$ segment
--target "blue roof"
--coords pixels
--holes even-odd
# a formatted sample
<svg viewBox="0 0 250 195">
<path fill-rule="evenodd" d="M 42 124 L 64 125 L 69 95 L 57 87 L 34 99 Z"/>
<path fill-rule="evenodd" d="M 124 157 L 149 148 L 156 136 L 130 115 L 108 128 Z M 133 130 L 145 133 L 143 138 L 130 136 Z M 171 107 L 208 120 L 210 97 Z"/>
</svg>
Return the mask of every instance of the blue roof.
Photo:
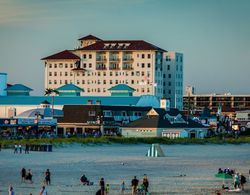
<svg viewBox="0 0 250 195">
<path fill-rule="evenodd" d="M 7 75 L 7 73 L 4 73 L 0 72 L 0 75 Z"/>
<path fill-rule="evenodd" d="M 73 84 L 66 84 L 62 86 L 56 89 L 56 90 L 61 91 L 83 91 L 83 89 Z"/>
<path fill-rule="evenodd" d="M 138 96 L 124 97 L 104 96 L 79 96 L 73 97 L 59 96 L 55 96 L 54 99 L 54 104 L 57 105 L 86 105 L 88 101 L 88 100 L 92 100 L 94 105 L 95 103 L 96 105 L 96 101 L 101 101 L 101 105 L 136 105 L 139 100 L 142 97 Z M 0 96 L 0 105 L 40 105 L 40 103 L 46 100 L 46 101 L 53 102 L 52 100 L 52 96 Z"/>
<path fill-rule="evenodd" d="M 120 91 L 135 91 L 135 89 L 125 84 L 119 84 L 115 86 L 114 86 L 107 90 L 113 91 L 117 91 L 115 90 Z"/>
<path fill-rule="evenodd" d="M 34 90 L 24 85 L 20 84 L 16 84 L 14 85 L 13 85 L 5 89 L 7 91 L 32 91 Z"/>
</svg>

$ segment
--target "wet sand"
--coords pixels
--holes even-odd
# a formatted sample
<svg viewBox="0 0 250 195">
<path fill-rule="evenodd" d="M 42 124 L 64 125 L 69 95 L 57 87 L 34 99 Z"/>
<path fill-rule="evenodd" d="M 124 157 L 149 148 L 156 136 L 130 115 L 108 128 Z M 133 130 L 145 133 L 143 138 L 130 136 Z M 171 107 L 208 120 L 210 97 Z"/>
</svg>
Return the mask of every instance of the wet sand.
<svg viewBox="0 0 250 195">
<path fill-rule="evenodd" d="M 125 194 L 130 194 L 130 183 L 131 179 L 135 174 L 140 180 L 144 174 L 148 174 L 151 194 L 215 194 L 215 190 L 220 190 L 222 184 L 222 180 L 214 177 L 219 167 L 224 168 L 228 167 L 233 168 L 247 176 L 247 182 L 244 194 L 250 194 L 250 187 L 248 179 L 248 171 L 250 168 L 250 144 L 236 145 L 169 145 L 161 146 L 167 157 L 157 158 L 150 158 L 145 156 L 149 146 L 145 144 L 131 145 L 122 145 L 118 144 L 106 145 L 84 145 L 74 144 L 61 147 L 53 148 L 53 152 L 49 153 L 45 152 L 32 152 L 29 154 L 13 154 L 13 150 L 5 149 L 0 152 L 0 194 L 7 194 L 8 185 L 12 183 L 16 195 L 38 194 L 39 190 L 43 183 L 44 177 L 43 173 L 48 167 L 51 171 L 52 177 L 52 185 L 47 187 L 48 193 L 57 195 L 66 195 L 71 194 L 76 195 L 80 194 L 93 195 L 99 188 L 98 183 L 100 178 L 104 176 L 106 183 L 110 184 L 110 194 L 120 194 L 120 184 L 124 179 L 127 189 Z M 20 172 L 22 167 L 32 170 L 34 183 L 33 184 L 21 183 Z M 95 182 L 93 186 L 81 186 L 79 180 L 83 172 L 91 181 Z"/>
</svg>

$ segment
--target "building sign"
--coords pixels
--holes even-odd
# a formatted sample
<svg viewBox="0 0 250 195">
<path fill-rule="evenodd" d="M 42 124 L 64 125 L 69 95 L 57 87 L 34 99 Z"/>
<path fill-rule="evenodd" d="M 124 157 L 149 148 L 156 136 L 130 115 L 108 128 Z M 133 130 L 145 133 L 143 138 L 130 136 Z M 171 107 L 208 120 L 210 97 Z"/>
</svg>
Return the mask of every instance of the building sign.
<svg viewBox="0 0 250 195">
<path fill-rule="evenodd" d="M 47 126 L 56 126 L 57 124 L 57 119 L 39 119 L 38 121 L 38 125 L 44 126 L 42 125 Z"/>
<path fill-rule="evenodd" d="M 0 119 L 0 125 L 2 126 L 6 126 L 17 125 L 17 119 Z"/>
<path fill-rule="evenodd" d="M 18 125 L 34 125 L 35 123 L 34 119 L 20 118 L 18 120 Z"/>
</svg>

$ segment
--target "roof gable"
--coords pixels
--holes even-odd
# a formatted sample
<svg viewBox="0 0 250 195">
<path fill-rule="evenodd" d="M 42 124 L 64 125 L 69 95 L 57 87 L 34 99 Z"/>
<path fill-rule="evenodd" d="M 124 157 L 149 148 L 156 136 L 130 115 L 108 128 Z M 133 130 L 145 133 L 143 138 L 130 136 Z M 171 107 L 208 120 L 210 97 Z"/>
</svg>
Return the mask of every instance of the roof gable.
<svg viewBox="0 0 250 195">
<path fill-rule="evenodd" d="M 41 59 L 42 60 L 46 60 L 55 59 L 53 60 L 58 59 L 70 59 L 81 60 L 79 59 L 81 58 L 67 50 L 64 50 L 64 51 L 51 55 Z"/>
<path fill-rule="evenodd" d="M 83 89 L 73 84 L 66 84 L 56 89 L 58 91 L 83 91 Z"/>
<path fill-rule="evenodd" d="M 110 91 L 128 91 L 132 92 L 136 90 L 135 89 L 125 84 L 119 84 L 117 85 L 116 85 L 108 89 Z"/>
<path fill-rule="evenodd" d="M 101 40 L 101 39 L 97 37 L 90 34 L 88 35 L 80 38 L 77 40 Z"/>
<path fill-rule="evenodd" d="M 13 85 L 9 87 L 8 87 L 4 90 L 9 91 L 29 91 L 27 92 L 32 91 L 34 90 L 24 85 L 20 84 L 16 84 L 14 85 Z"/>
</svg>

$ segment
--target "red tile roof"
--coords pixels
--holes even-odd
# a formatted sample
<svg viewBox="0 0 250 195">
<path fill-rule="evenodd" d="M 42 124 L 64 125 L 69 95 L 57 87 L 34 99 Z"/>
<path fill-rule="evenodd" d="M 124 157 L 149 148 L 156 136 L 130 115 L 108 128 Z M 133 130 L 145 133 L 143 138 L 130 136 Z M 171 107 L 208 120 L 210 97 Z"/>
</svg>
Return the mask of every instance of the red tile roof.
<svg viewBox="0 0 250 195">
<path fill-rule="evenodd" d="M 50 56 L 48 56 L 46 57 L 41 59 L 41 60 L 56 59 L 79 59 L 81 58 L 67 50 L 64 50 L 64 51 L 54 54 Z"/>
<path fill-rule="evenodd" d="M 77 40 L 101 40 L 101 39 L 90 34 L 90 35 L 85 36 Z"/>
<path fill-rule="evenodd" d="M 142 40 L 106 40 L 104 41 L 99 41 L 91 45 L 87 46 L 83 48 L 77 49 L 80 50 L 129 50 L 127 51 L 136 50 L 155 50 L 166 51 L 152 44 Z"/>
</svg>

